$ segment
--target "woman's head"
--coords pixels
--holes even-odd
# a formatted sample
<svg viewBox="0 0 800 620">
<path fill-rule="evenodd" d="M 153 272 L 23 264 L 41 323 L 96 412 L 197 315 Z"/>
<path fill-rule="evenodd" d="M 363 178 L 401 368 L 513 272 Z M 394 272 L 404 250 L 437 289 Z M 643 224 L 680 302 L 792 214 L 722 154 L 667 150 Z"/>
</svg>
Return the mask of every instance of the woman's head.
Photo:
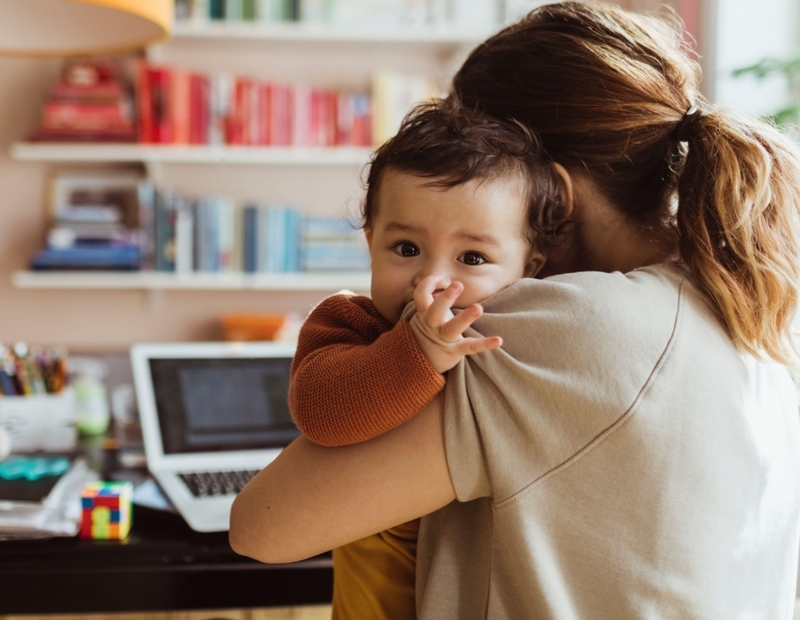
<svg viewBox="0 0 800 620">
<path fill-rule="evenodd" d="M 699 66 L 689 58 L 679 30 L 658 19 L 627 13 L 618 8 L 597 3 L 567 2 L 542 7 L 501 32 L 474 51 L 453 79 L 453 89 L 465 103 L 499 118 L 514 119 L 537 132 L 550 156 L 570 170 L 587 173 L 601 192 L 633 221 L 654 227 L 668 217 L 669 197 L 676 180 L 674 155 L 679 149 L 674 129 L 691 105 L 698 102 Z"/>
<path fill-rule="evenodd" d="M 362 219 L 370 246 L 373 273 L 372 298 L 379 310 L 388 320 L 397 320 L 405 304 L 413 298 L 414 288 L 422 278 L 437 274 L 444 286 L 456 280 L 465 286 L 454 307 L 462 308 L 485 299 L 521 277 L 534 275 L 543 263 L 542 247 L 555 241 L 563 222 L 559 174 L 544 153 L 536 136 L 518 124 L 499 121 L 463 108 L 455 98 L 422 104 L 405 119 L 397 135 L 377 150 L 370 165 Z"/>
<path fill-rule="evenodd" d="M 769 125 L 714 108 L 702 100 L 698 91 L 700 69 L 690 56 L 679 22 L 632 14 L 613 6 L 592 2 L 564 2 L 541 7 L 476 48 L 453 79 L 453 93 L 467 105 L 501 119 L 518 121 L 539 135 L 546 153 L 568 170 L 589 179 L 602 197 L 646 238 L 662 243 L 671 239 L 700 289 L 706 294 L 737 346 L 787 362 L 796 359 L 794 347 L 787 337 L 797 302 L 796 284 L 800 278 L 800 166 L 796 147 Z"/>
</svg>

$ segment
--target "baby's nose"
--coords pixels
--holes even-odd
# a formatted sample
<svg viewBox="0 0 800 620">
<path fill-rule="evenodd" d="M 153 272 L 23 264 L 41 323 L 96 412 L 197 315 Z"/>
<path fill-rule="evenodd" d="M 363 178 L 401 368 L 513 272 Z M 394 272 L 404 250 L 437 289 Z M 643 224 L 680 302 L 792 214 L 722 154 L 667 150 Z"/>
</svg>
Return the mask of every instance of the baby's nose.
<svg viewBox="0 0 800 620">
<path fill-rule="evenodd" d="M 416 287 L 424 280 L 428 279 L 429 281 L 425 287 L 431 290 L 429 287 L 433 286 L 432 293 L 435 296 L 442 292 L 451 284 L 452 280 L 446 272 L 438 271 L 423 271 L 414 279 L 414 287 Z"/>
</svg>

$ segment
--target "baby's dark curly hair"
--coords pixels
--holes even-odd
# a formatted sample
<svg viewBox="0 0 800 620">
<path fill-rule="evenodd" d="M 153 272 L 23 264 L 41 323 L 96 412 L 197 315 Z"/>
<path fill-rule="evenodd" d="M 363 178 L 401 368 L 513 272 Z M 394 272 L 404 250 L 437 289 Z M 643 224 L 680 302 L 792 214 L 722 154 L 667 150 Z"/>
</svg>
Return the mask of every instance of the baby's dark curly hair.
<svg viewBox="0 0 800 620">
<path fill-rule="evenodd" d="M 521 178 L 526 185 L 529 229 L 526 233 L 532 245 L 544 254 L 558 243 L 567 224 L 564 215 L 561 184 L 550 157 L 544 150 L 537 135 L 520 124 L 512 121 L 502 121 L 463 106 L 457 97 L 451 96 L 446 99 L 436 99 L 419 104 L 406 116 L 397 134 L 377 149 L 371 159 L 366 184 L 366 196 L 362 206 L 362 226 L 370 227 L 377 207 L 376 200 L 382 179 L 387 170 L 406 173 L 431 180 L 426 184 L 432 187 L 448 188 L 463 184 L 473 179 L 492 180 L 507 178 Z"/>
</svg>

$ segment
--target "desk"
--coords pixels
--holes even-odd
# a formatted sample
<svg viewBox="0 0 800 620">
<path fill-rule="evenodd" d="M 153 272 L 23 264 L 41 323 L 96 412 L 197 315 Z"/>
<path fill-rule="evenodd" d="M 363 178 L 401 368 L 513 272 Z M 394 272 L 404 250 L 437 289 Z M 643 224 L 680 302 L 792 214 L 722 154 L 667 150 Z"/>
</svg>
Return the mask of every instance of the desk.
<svg viewBox="0 0 800 620">
<path fill-rule="evenodd" d="M 321 604 L 330 602 L 332 594 L 332 563 L 328 555 L 289 565 L 265 565 L 237 555 L 229 547 L 226 533 L 201 534 L 190 529 L 180 517 L 137 506 L 134 510 L 132 533 L 126 542 L 90 541 L 76 538 L 6 541 L 0 542 L 0 615 L 24 614 L 167 611 L 189 609 L 220 609 Z"/>
</svg>

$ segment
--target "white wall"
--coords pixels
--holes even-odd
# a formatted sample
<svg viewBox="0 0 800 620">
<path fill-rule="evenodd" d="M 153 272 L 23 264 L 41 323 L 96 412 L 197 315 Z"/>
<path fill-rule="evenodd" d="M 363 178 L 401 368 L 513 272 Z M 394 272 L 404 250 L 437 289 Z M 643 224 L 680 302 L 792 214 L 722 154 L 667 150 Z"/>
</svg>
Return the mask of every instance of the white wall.
<svg viewBox="0 0 800 620">
<path fill-rule="evenodd" d="M 787 89 L 784 81 L 777 77 L 759 81 L 749 75 L 734 79 L 730 74 L 734 69 L 754 64 L 766 56 L 784 57 L 800 44 L 800 3 L 796 0 L 715 0 L 714 11 L 717 19 L 716 28 L 714 101 L 720 105 L 731 107 L 753 114 L 761 115 L 775 111 L 785 104 L 787 97 Z"/>
</svg>

